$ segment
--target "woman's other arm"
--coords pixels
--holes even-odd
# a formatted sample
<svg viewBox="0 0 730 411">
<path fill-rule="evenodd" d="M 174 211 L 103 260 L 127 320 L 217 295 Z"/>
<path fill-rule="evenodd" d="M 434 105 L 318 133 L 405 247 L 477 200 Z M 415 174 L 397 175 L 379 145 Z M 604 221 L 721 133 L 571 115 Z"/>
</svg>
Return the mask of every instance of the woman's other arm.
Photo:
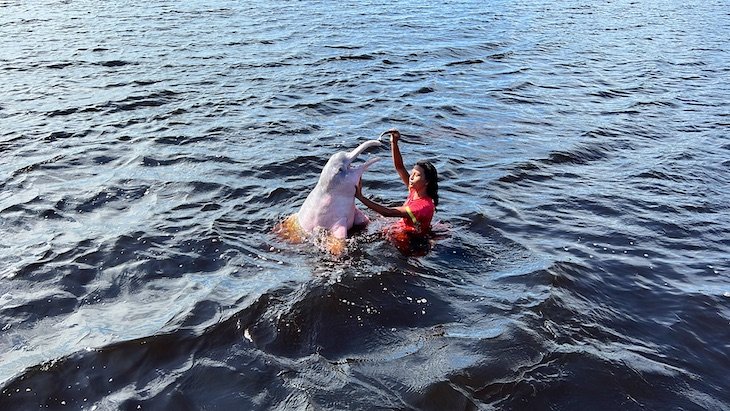
<svg viewBox="0 0 730 411">
<path fill-rule="evenodd" d="M 361 191 L 361 180 L 356 187 L 356 192 L 355 196 L 367 207 L 381 215 L 387 217 L 396 217 L 407 218 L 408 214 L 404 207 L 398 207 L 392 208 L 384 206 L 373 201 L 364 196 Z"/>
<path fill-rule="evenodd" d="M 390 132 L 391 150 L 394 166 L 400 178 L 406 186 L 408 186 L 409 174 L 405 167 L 403 163 L 402 156 L 399 149 L 398 142 L 400 138 L 400 134 L 398 130 L 393 129 L 389 130 L 389 134 Z"/>
</svg>

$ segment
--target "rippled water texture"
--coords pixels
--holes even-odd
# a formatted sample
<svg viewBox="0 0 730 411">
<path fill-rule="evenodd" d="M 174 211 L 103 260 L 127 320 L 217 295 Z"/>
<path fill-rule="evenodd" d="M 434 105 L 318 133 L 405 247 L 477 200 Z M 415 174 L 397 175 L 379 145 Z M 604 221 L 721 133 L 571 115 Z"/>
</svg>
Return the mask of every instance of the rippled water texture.
<svg viewBox="0 0 730 411">
<path fill-rule="evenodd" d="M 730 409 L 730 194 L 729 12 L 727 1 L 453 1 L 429 7 L 422 2 L 144 1 L 0 1 L 0 409 L 513 409 Z M 348 253 L 337 259 L 308 245 L 283 242 L 271 233 L 277 222 L 298 209 L 331 153 L 352 148 L 393 126 L 405 133 L 402 148 L 407 166 L 422 158 L 433 161 L 441 174 L 441 203 L 436 217 L 447 229 L 426 257 L 404 256 L 378 234 L 389 222 L 370 213 L 374 223 L 351 239 Z M 391 168 L 387 147 L 370 155 L 385 157 L 365 174 L 365 193 L 384 203 L 399 204 L 407 194 Z"/>
</svg>

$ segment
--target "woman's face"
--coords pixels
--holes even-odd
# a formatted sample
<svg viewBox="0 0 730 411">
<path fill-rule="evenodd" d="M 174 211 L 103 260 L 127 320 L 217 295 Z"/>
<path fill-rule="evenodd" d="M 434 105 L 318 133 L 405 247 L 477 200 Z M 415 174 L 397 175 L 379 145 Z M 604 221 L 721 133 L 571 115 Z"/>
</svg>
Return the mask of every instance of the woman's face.
<svg viewBox="0 0 730 411">
<path fill-rule="evenodd" d="M 425 177 L 425 172 L 421 166 L 415 165 L 412 170 L 409 177 L 409 189 L 413 189 L 419 192 L 421 189 L 425 189 L 427 185 L 427 181 Z"/>
</svg>

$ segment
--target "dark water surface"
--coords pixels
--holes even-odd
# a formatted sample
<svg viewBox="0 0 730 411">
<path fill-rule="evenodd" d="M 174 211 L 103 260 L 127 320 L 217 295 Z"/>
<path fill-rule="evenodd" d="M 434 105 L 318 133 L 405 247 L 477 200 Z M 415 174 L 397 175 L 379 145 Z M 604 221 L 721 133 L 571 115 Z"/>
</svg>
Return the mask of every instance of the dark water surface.
<svg viewBox="0 0 730 411">
<path fill-rule="evenodd" d="M 730 52 L 730 7 L 726 1 L 618 0 L 609 2 L 455 1 L 428 7 L 421 2 L 227 1 L 0 1 L 0 409 L 327 409 L 406 409 L 429 410 L 518 409 L 592 410 L 597 409 L 730 409 Z M 404 132 L 403 152 L 408 165 L 423 157 L 434 161 L 442 176 L 438 218 L 449 230 L 426 257 L 405 257 L 377 234 L 389 223 L 381 217 L 351 240 L 348 254 L 338 260 L 309 246 L 284 243 L 270 233 L 276 223 L 299 208 L 329 154 L 353 147 L 393 126 Z M 382 149 L 383 160 L 366 173 L 365 192 L 386 203 L 399 204 L 406 196 Z"/>
</svg>

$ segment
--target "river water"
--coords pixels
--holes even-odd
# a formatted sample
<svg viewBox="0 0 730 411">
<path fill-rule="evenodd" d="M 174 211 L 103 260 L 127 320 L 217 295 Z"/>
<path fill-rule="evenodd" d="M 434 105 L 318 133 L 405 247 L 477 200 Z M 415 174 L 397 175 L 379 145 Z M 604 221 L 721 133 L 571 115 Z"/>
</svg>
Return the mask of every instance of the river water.
<svg viewBox="0 0 730 411">
<path fill-rule="evenodd" d="M 627 0 L 534 2 L 523 0 L 420 2 L 232 1 L 136 2 L 0 0 L 0 409 L 413 409 L 417 410 L 530 409 L 730 409 L 730 51 L 730 8 L 726 1 Z M 347 253 L 337 258 L 308 244 L 288 244 L 271 233 L 276 224 L 299 208 L 329 155 L 374 138 L 392 126 L 404 133 L 401 147 L 407 167 L 420 159 L 432 160 L 440 172 L 439 235 L 427 256 L 405 256 L 378 234 L 393 221 L 369 213 L 373 223 L 350 239 Z M 364 175 L 364 192 L 385 204 L 399 205 L 407 196 L 390 163 L 387 146 L 367 155 L 384 158 Z"/>
</svg>

